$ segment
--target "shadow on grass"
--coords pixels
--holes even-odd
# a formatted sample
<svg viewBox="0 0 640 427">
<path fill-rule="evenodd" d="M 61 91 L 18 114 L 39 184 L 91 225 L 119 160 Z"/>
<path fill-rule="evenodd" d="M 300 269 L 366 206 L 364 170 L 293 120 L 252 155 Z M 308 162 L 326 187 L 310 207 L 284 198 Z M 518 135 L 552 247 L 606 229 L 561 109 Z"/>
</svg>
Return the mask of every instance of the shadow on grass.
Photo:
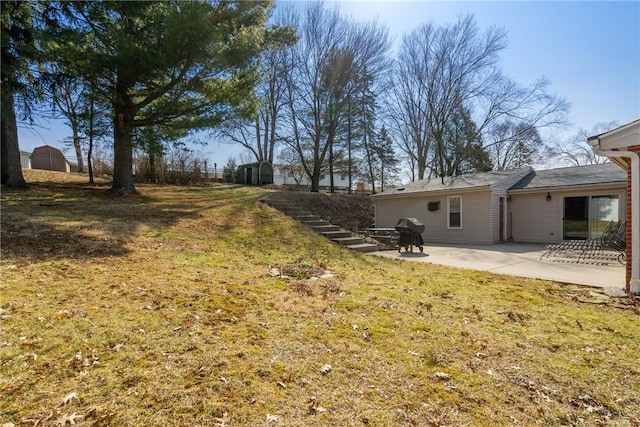
<svg viewBox="0 0 640 427">
<path fill-rule="evenodd" d="M 131 251 L 126 246 L 134 240 L 142 226 L 162 232 L 176 224 L 180 220 L 198 217 L 205 206 L 195 206 L 187 201 L 164 200 L 146 195 L 134 195 L 124 198 L 115 196 L 108 191 L 108 185 L 61 185 L 53 183 L 32 184 L 28 190 L 2 190 L 2 217 L 0 225 L 3 260 L 22 258 L 34 262 L 52 259 L 72 258 L 77 259 L 97 258 L 127 255 Z"/>
</svg>

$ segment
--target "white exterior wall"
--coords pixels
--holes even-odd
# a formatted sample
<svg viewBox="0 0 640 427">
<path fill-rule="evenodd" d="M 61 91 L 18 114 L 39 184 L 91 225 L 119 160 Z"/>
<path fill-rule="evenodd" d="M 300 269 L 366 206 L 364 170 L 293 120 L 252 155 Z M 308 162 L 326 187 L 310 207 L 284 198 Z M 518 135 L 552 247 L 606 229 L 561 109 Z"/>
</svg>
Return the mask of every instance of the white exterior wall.
<svg viewBox="0 0 640 427">
<path fill-rule="evenodd" d="M 503 211 L 503 222 L 502 226 L 503 230 L 503 240 L 509 240 L 509 222 L 507 200 L 509 188 L 534 170 L 530 167 L 522 169 L 518 174 L 513 176 L 509 180 L 506 179 L 494 184 L 491 189 L 490 224 L 491 228 L 491 239 L 490 243 L 500 243 L 500 229 L 501 227 L 500 220 L 501 208 Z M 500 205 L 500 197 L 504 197 L 504 205 Z"/>
<path fill-rule="evenodd" d="M 282 170 L 276 167 L 274 174 L 273 179 L 275 185 L 297 185 L 293 177 Z M 348 175 L 343 175 L 339 173 L 334 173 L 334 185 L 335 189 L 348 190 Z M 327 174 L 322 177 L 319 182 L 319 186 L 322 188 L 330 188 L 330 175 Z M 311 182 L 305 174 L 301 179 L 300 184 L 302 186 L 310 186 Z"/>
<path fill-rule="evenodd" d="M 516 242 L 541 243 L 552 243 L 562 241 L 561 204 L 562 200 L 557 194 L 552 196 L 552 200 L 548 202 L 545 200 L 546 192 L 543 193 L 520 193 L 511 195 L 511 201 L 508 205 L 508 210 L 509 230 L 507 238 Z"/>
<path fill-rule="evenodd" d="M 343 175 L 339 173 L 334 173 L 334 187 L 348 188 L 348 175 Z M 319 180 L 319 187 L 330 187 L 330 175 L 327 174 Z"/>
<path fill-rule="evenodd" d="M 442 235 L 442 242 L 451 241 L 455 243 L 463 243 L 486 244 L 494 243 L 492 236 L 493 234 L 495 216 L 493 214 L 491 193 L 487 190 L 482 192 L 462 193 L 462 228 L 457 230 L 446 230 L 446 233 Z"/>
<path fill-rule="evenodd" d="M 20 151 L 20 160 L 22 169 L 31 169 L 31 166 L 30 153 Z"/>
<path fill-rule="evenodd" d="M 460 243 L 483 244 L 495 243 L 493 237 L 495 227 L 489 224 L 497 223 L 498 219 L 492 218 L 492 199 L 488 190 L 483 192 L 442 194 L 438 195 L 412 195 L 405 197 L 374 199 L 376 209 L 375 214 L 376 227 L 394 227 L 399 218 L 416 218 L 426 226 L 423 235 L 424 242 L 443 243 Z M 462 204 L 461 221 L 462 229 L 447 229 L 447 196 L 462 196 Z M 440 202 L 440 208 L 436 211 L 428 211 L 427 206 L 429 202 Z"/>
<path fill-rule="evenodd" d="M 552 198 L 550 201 L 546 201 L 547 191 L 537 192 L 517 193 L 511 194 L 512 200 L 508 205 L 509 217 L 509 233 L 507 237 L 511 237 L 513 241 L 525 243 L 556 243 L 563 240 L 564 197 L 592 196 L 605 195 L 619 195 L 619 219 L 623 220 L 626 209 L 626 193 L 624 187 L 614 187 L 606 189 L 601 189 L 549 192 Z"/>
<path fill-rule="evenodd" d="M 428 228 L 426 213 L 427 213 L 426 198 L 420 197 L 403 197 L 399 198 L 374 199 L 375 207 L 375 226 L 379 228 L 393 228 L 397 223 L 399 218 L 416 218 Z"/>
</svg>

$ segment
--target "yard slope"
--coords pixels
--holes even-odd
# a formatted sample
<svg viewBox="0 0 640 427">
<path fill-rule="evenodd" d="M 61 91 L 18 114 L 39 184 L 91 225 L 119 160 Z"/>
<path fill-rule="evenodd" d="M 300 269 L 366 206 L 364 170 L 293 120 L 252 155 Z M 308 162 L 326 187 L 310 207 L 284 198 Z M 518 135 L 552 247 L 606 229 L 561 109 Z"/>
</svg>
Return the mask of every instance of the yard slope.
<svg viewBox="0 0 640 427">
<path fill-rule="evenodd" d="M 590 290 L 551 283 L 418 263 L 407 263 L 354 253 L 334 244 L 258 201 L 272 194 L 259 189 L 239 186 L 185 187 L 138 185 L 139 195 L 126 198 L 112 197 L 105 186 L 53 182 L 24 175 L 33 183 L 29 191 L 2 191 L 1 262 L 0 423 L 19 425 L 154 426 L 302 426 L 579 425 L 637 426 L 640 422 L 639 313 L 636 300 L 621 300 L 614 304 L 583 303 Z"/>
</svg>

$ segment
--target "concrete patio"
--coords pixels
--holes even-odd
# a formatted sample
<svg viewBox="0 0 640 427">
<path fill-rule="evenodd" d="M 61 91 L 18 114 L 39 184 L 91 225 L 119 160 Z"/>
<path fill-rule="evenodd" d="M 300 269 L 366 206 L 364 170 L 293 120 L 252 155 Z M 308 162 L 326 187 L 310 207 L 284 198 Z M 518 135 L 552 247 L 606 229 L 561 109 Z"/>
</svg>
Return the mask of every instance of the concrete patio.
<svg viewBox="0 0 640 427">
<path fill-rule="evenodd" d="M 625 274 L 625 266 L 615 261 L 605 262 L 596 259 L 577 262 L 577 258 L 565 257 L 548 257 L 541 258 L 546 251 L 546 246 L 531 244 L 505 243 L 490 245 L 466 245 L 462 246 L 442 245 L 427 243 L 424 247 L 424 253 L 420 253 L 416 247 L 412 253 L 394 250 L 371 252 L 372 255 L 405 260 L 412 262 L 422 262 L 490 272 L 521 277 L 544 279 L 558 282 L 606 288 L 624 288 Z"/>
</svg>

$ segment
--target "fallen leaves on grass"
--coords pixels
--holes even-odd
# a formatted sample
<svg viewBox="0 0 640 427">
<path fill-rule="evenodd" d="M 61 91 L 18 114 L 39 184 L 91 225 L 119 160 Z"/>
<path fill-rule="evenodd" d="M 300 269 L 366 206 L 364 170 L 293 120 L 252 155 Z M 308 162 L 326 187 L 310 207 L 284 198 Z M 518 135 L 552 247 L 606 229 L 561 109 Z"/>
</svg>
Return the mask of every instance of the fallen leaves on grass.
<svg viewBox="0 0 640 427">
<path fill-rule="evenodd" d="M 215 417 L 214 419 L 215 423 L 214 426 L 217 427 L 229 427 L 230 425 L 230 421 L 228 417 L 228 412 L 224 412 L 222 417 Z"/>
<path fill-rule="evenodd" d="M 116 412 L 108 412 L 105 408 L 97 406 L 90 406 L 84 412 L 81 408 L 73 412 L 63 412 L 57 409 L 49 412 L 42 416 L 33 418 L 22 418 L 18 420 L 18 425 L 44 426 L 49 425 L 57 427 L 64 427 L 70 425 L 87 425 L 91 427 L 101 427 L 109 425 L 116 417 Z M 76 400 L 75 398 L 70 400 Z"/>
<path fill-rule="evenodd" d="M 437 379 L 441 381 L 449 381 L 450 379 L 450 375 L 444 372 L 439 371 L 435 373 L 436 380 Z"/>
<path fill-rule="evenodd" d="M 2 234 L 15 233 L 10 245 L 3 245 L 0 269 L 4 302 L 0 310 L 3 328 L 0 393 L 5 414 L 17 425 L 51 426 L 58 419 L 60 424 L 102 427 L 109 425 L 279 426 L 320 425 L 392 425 L 397 427 L 455 425 L 634 425 L 639 401 L 628 392 L 637 390 L 638 369 L 629 358 L 639 342 L 635 312 L 614 306 L 628 300 L 611 298 L 608 304 L 583 304 L 566 294 L 587 295 L 581 288 L 417 263 L 393 262 L 342 250 L 292 225 L 254 203 L 263 190 L 241 187 L 229 189 L 140 186 L 141 196 L 117 200 L 93 192 L 41 187 L 39 193 L 3 191 Z M 87 254 L 91 244 L 114 246 L 109 252 Z M 62 394 L 75 391 L 78 397 L 59 407 Z M 79 240 L 90 242 L 71 251 L 65 242 L 79 244 Z M 327 361 L 335 367 L 325 373 L 320 370 Z M 37 225 L 38 240 L 22 238 L 33 233 Z M 65 233 L 64 244 L 52 241 Z M 450 377 L 437 378 L 436 370 Z M 278 360 L 265 368 L 265 360 Z"/>
<path fill-rule="evenodd" d="M 76 392 L 72 392 L 64 397 L 61 402 L 59 406 L 63 406 L 68 404 L 74 400 L 78 400 L 78 396 Z"/>
<path fill-rule="evenodd" d="M 76 425 L 75 421 L 78 420 L 82 420 L 84 416 L 76 414 L 75 412 L 71 414 L 65 414 L 56 419 L 54 423 L 55 426 L 63 427 L 67 425 Z"/>
<path fill-rule="evenodd" d="M 272 423 L 277 423 L 280 421 L 280 417 L 276 415 L 274 415 L 267 413 L 266 416 L 266 422 L 267 424 Z"/>
<path fill-rule="evenodd" d="M 327 411 L 327 409 L 319 405 L 318 404 L 317 400 L 318 400 L 316 396 L 312 396 L 309 400 L 308 403 L 309 413 L 312 415 L 316 415 Z"/>
</svg>

